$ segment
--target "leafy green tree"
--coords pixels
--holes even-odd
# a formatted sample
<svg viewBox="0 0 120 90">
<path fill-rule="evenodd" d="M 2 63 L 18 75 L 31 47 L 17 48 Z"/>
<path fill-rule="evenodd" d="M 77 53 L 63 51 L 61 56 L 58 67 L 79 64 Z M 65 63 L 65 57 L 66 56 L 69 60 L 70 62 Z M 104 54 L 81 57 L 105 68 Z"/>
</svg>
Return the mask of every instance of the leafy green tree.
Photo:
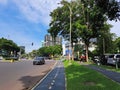
<svg viewBox="0 0 120 90">
<path fill-rule="evenodd" d="M 71 40 L 71 44 L 73 48 L 73 43 L 74 43 L 78 42 L 78 38 L 82 38 L 83 42 L 84 41 L 86 49 L 86 56 L 88 57 L 88 52 L 89 42 L 90 44 L 89 40 L 92 38 L 96 37 L 98 34 L 98 32 L 101 28 L 102 27 L 105 20 L 104 16 L 99 12 L 99 8 L 97 8 L 94 4 L 94 0 L 89 1 L 85 0 L 87 1 L 84 0 L 80 2 L 79 0 L 71 2 L 68 2 L 63 0 L 61 3 L 63 6 L 58 8 L 53 11 L 50 15 L 52 18 L 52 22 L 50 24 L 51 27 L 50 28 L 48 31 L 51 33 L 58 34 L 62 35 L 65 39 L 69 40 L 70 36 L 69 38 L 69 33 L 70 33 L 69 29 L 70 23 L 69 25 L 70 17 L 70 13 L 69 8 L 73 9 L 72 10 L 72 28 L 71 35 L 72 33 Z M 86 59 L 88 60 L 88 58 Z"/>
<path fill-rule="evenodd" d="M 119 37 L 117 38 L 116 39 L 114 42 L 115 46 L 115 51 L 116 53 L 120 53 L 120 37 Z"/>
<path fill-rule="evenodd" d="M 60 45 L 55 45 L 53 46 L 45 47 L 41 47 L 38 51 L 38 55 L 43 56 L 53 56 L 57 54 L 57 55 L 61 55 L 62 50 L 62 46 Z"/>
<path fill-rule="evenodd" d="M 45 51 L 46 48 L 47 50 L 47 47 L 42 47 L 38 49 L 38 55 L 41 56 L 48 56 L 48 55 Z"/>
<path fill-rule="evenodd" d="M 114 33 L 110 33 L 110 29 L 112 26 L 108 24 L 105 24 L 103 28 L 101 29 L 99 37 L 97 39 L 98 42 L 97 43 L 98 47 L 97 48 L 98 52 L 97 50 L 99 56 L 100 55 L 107 53 L 113 53 L 114 51 L 113 46 L 114 48 L 113 38 L 115 34 Z"/>
<path fill-rule="evenodd" d="M 53 37 L 57 37 L 55 36 L 58 35 L 58 34 L 63 36 L 66 40 L 69 40 L 70 36 L 69 34 L 70 32 L 69 27 L 71 26 L 69 25 L 70 19 L 70 13 L 68 5 L 70 6 L 70 3 L 64 1 L 64 3 L 65 3 L 67 4 L 62 7 L 59 7 L 52 12 L 51 12 L 50 16 L 52 17 L 52 20 L 50 24 L 50 29 L 48 31 Z M 72 38 L 71 44 L 72 43 L 77 41 L 77 39 L 75 29 L 73 25 L 73 24 L 72 22 L 72 27 L 73 29 L 71 33 L 72 35 L 71 39 Z M 73 17 L 72 18 L 73 20 Z"/>
<path fill-rule="evenodd" d="M 105 16 L 100 12 L 100 8 L 98 8 L 95 4 L 94 0 L 84 0 L 80 2 L 79 11 L 79 14 L 80 16 L 78 21 L 76 21 L 76 28 L 77 28 L 79 32 L 78 33 L 80 37 L 81 37 L 85 44 L 86 52 L 86 61 L 88 61 L 88 49 L 90 42 L 91 44 L 90 40 L 91 38 L 95 38 L 99 36 L 99 33 L 101 29 L 104 25 L 104 23 L 106 20 Z M 81 10 L 82 13 L 80 13 Z"/>
<path fill-rule="evenodd" d="M 105 14 L 109 19 L 110 20 L 117 20 L 115 21 L 120 20 L 120 1 L 116 0 L 95 0 L 96 2 L 96 4 L 99 8 L 100 6 L 101 12 L 101 13 Z"/>
<path fill-rule="evenodd" d="M 118 16 L 118 11 L 115 11 L 114 15 L 112 17 L 112 13 L 111 11 L 111 15 L 109 11 L 112 10 L 112 8 L 118 7 L 118 4 L 114 4 L 114 2 L 109 2 L 108 8 L 107 9 L 108 11 L 105 10 L 98 4 L 105 2 L 102 0 L 75 0 L 71 2 L 68 2 L 64 0 L 61 1 L 62 6 L 60 7 L 59 7 L 52 12 L 51 12 L 50 16 L 52 17 L 52 20 L 50 24 L 50 29 L 47 31 L 52 35 L 54 36 L 58 34 L 64 36 L 62 37 L 69 41 L 70 35 L 70 18 L 71 16 L 72 22 L 71 40 L 71 44 L 73 48 L 73 43 L 74 43 L 78 42 L 78 38 L 82 38 L 83 42 L 84 40 L 86 51 L 86 61 L 88 61 L 88 48 L 90 43 L 90 39 L 99 37 L 100 33 L 100 32 L 104 26 L 107 19 L 114 20 L 114 19 L 118 19 L 117 14 Z M 71 13 L 70 11 L 71 9 Z"/>
<path fill-rule="evenodd" d="M 17 52 L 19 52 L 20 48 L 18 47 L 16 43 L 15 44 L 12 40 L 8 40 L 4 38 L 1 38 L 0 41 L 0 50 L 2 53 L 0 54 L 3 54 L 7 56 L 11 56 L 9 55 L 13 54 L 17 55 Z"/>
</svg>

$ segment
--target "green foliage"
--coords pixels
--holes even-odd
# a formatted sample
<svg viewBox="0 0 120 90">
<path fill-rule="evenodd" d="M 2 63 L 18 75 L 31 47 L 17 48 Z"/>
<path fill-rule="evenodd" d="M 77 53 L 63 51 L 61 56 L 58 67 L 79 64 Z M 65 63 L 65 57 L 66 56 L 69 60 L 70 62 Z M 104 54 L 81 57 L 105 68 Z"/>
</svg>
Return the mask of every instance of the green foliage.
<svg viewBox="0 0 120 90">
<path fill-rule="evenodd" d="M 116 53 L 120 53 L 120 37 L 117 37 L 119 38 L 115 38 L 117 39 L 113 42 L 115 46 L 115 49 Z"/>
<path fill-rule="evenodd" d="M 17 55 L 17 52 L 19 52 L 20 48 L 18 47 L 16 43 L 15 44 L 12 40 L 8 40 L 4 38 L 1 38 L 0 41 L 0 51 L 1 53 L 0 54 L 7 56 L 6 55 L 8 56 L 12 54 L 10 53 L 15 51 Z"/>
<path fill-rule="evenodd" d="M 120 21 L 120 2 L 119 4 L 118 0 L 94 0 L 96 1 L 96 5 L 101 8 L 101 13 L 106 14 L 106 17 L 107 15 L 110 20 L 115 20 L 119 19 Z"/>
<path fill-rule="evenodd" d="M 98 45 L 97 50 L 98 48 L 97 52 L 99 52 L 96 54 L 100 55 L 106 53 L 114 53 L 114 51 L 113 46 L 114 48 L 113 38 L 115 34 L 114 33 L 110 33 L 110 29 L 112 26 L 108 24 L 105 24 L 104 26 L 99 33 L 100 33 L 100 34 L 97 39 L 98 40 L 97 43 L 97 47 Z"/>
<path fill-rule="evenodd" d="M 43 56 L 49 56 L 54 55 L 52 56 L 57 55 L 61 55 L 62 50 L 62 46 L 60 45 L 54 45 L 56 46 L 43 47 L 38 50 L 38 55 Z"/>
<path fill-rule="evenodd" d="M 62 0 L 61 3 L 61 5 L 63 6 L 59 7 L 52 12 L 51 12 L 50 16 L 52 17 L 52 20 L 50 24 L 50 29 L 47 31 L 54 37 L 56 37 L 56 35 L 61 35 L 64 39 L 69 41 L 70 37 L 70 17 L 71 15 L 72 26 L 71 24 L 72 29 L 71 34 L 71 43 L 72 47 L 74 42 L 75 43 L 78 42 L 78 38 L 82 38 L 83 42 L 84 41 L 86 49 L 86 58 L 88 55 L 88 48 L 90 43 L 90 39 L 99 37 L 100 34 L 101 36 L 101 32 L 106 25 L 107 20 L 117 20 L 119 17 L 120 10 L 119 12 L 118 7 L 119 9 L 118 3 L 114 0 L 80 0 L 76 0 L 69 2 Z M 111 49 L 107 46 L 106 46 L 107 52 Z M 107 32 L 105 37 L 107 37 L 106 42 L 108 38 L 110 39 L 109 37 L 110 35 L 107 36 Z M 109 27 L 107 30 L 110 29 Z M 108 43 L 111 43 L 111 39 L 110 42 Z M 112 52 L 111 50 L 110 52 Z M 105 32 L 105 29 L 104 30 Z"/>
<path fill-rule="evenodd" d="M 55 35 L 59 35 L 58 34 L 63 36 L 65 40 L 69 40 L 70 34 L 69 36 L 70 30 L 70 23 L 69 25 L 70 21 L 70 11 L 68 6 L 66 6 L 71 4 L 70 3 L 65 1 L 64 3 L 63 2 L 60 3 L 63 3 L 63 5 L 64 6 L 60 7 L 59 7 L 52 12 L 51 12 L 50 16 L 52 17 L 52 20 L 50 24 L 50 29 L 47 31 L 54 37 Z M 76 34 L 77 36 L 75 25 L 73 24 L 74 20 L 72 20 L 72 26 L 71 24 L 72 28 L 72 33 L 71 31 L 72 36 L 71 39 L 72 37 L 72 42 L 76 42 L 77 40 Z M 77 19 L 75 18 L 77 17 L 74 18 L 73 15 L 74 17 L 73 13 L 74 14 L 72 11 L 72 19 Z M 68 5 L 64 5 L 64 4 L 65 2 L 66 4 Z M 73 9 L 76 7 L 72 7 Z"/>
</svg>

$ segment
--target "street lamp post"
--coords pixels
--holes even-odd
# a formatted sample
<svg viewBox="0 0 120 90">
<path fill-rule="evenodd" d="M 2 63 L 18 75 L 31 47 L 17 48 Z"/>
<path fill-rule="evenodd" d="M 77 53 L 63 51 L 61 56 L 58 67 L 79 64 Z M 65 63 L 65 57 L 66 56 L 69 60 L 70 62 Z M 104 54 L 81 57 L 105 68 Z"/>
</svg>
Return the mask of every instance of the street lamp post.
<svg viewBox="0 0 120 90">
<path fill-rule="evenodd" d="M 69 46 L 69 61 L 71 58 L 71 53 L 70 52 L 72 51 L 71 46 L 71 37 L 72 25 L 72 10 L 71 5 L 67 4 L 63 2 L 63 4 L 66 4 L 69 9 L 70 15 L 69 14 L 70 18 L 70 23 L 69 21 L 70 25 L 70 29 L 69 27 L 70 30 L 69 35 L 70 33 L 70 37 L 69 40 L 70 38 L 69 43 L 70 43 Z M 72 0 L 69 2 L 71 3 L 72 1 Z"/>
<path fill-rule="evenodd" d="M 70 53 L 71 55 L 70 51 L 72 51 L 71 46 L 71 36 L 72 24 L 72 10 L 70 6 L 68 5 L 70 12 L 70 39 L 69 52 L 69 61 L 71 58 L 71 56 Z"/>
</svg>

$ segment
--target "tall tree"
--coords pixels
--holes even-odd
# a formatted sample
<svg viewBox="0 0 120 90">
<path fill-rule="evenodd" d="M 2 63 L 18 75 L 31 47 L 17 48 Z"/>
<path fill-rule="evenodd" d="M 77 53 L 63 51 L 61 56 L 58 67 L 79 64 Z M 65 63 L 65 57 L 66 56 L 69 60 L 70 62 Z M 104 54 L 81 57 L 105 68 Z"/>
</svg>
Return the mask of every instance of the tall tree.
<svg viewBox="0 0 120 90">
<path fill-rule="evenodd" d="M 0 41 L 0 51 L 2 52 L 6 52 L 6 55 L 9 56 L 14 53 L 17 54 L 18 51 L 19 53 L 20 48 L 18 47 L 16 43 L 15 44 L 12 40 L 8 40 L 4 38 L 1 38 Z M 12 53 L 11 54 L 11 52 L 12 52 Z"/>
<path fill-rule="evenodd" d="M 119 52 L 120 54 L 120 37 L 118 37 L 114 42 L 116 47 L 114 48 L 116 48 L 116 52 Z"/>
<path fill-rule="evenodd" d="M 99 42 L 97 42 L 98 44 L 98 51 L 99 55 L 101 55 L 107 53 L 113 53 L 114 52 L 113 48 L 114 46 L 113 42 L 113 38 L 115 34 L 114 33 L 110 33 L 110 29 L 112 26 L 106 23 L 102 29 L 101 28 L 100 34 L 97 41 Z"/>
<path fill-rule="evenodd" d="M 90 43 L 90 39 L 93 38 L 99 37 L 100 31 L 104 27 L 105 23 L 109 17 L 109 19 L 115 19 L 117 14 L 118 17 L 118 12 L 113 16 L 114 18 L 107 13 L 107 11 L 105 12 L 99 4 L 100 0 L 96 1 L 98 0 L 75 0 L 71 2 L 68 2 L 64 0 L 62 0 L 61 4 L 63 5 L 60 7 L 59 7 L 52 12 L 51 12 L 50 16 L 52 17 L 52 22 L 51 20 L 50 26 L 49 33 L 56 35 L 58 34 L 63 36 L 65 39 L 69 40 L 70 36 L 70 16 L 71 18 L 72 27 L 71 36 L 71 44 L 73 47 L 73 42 L 75 42 L 75 44 L 78 40 L 78 38 L 82 38 L 83 42 L 84 40 L 86 51 L 86 61 L 88 61 L 88 48 Z M 118 4 L 114 4 L 110 3 L 109 7 L 110 8 L 106 10 L 111 10 L 112 6 L 113 5 L 117 7 Z M 71 9 L 71 13 L 70 11 Z M 104 0 L 101 0 L 102 1 Z"/>
<path fill-rule="evenodd" d="M 120 20 L 120 1 L 118 0 L 94 0 L 96 1 L 96 5 L 101 8 L 101 12 L 107 16 L 109 20 L 117 20 L 115 21 Z"/>
</svg>

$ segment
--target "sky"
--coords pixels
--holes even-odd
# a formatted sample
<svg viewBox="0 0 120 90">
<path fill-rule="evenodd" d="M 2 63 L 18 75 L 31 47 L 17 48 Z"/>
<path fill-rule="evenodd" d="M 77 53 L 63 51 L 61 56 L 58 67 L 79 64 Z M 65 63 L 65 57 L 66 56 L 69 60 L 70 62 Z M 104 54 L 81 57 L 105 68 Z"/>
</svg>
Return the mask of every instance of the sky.
<svg viewBox="0 0 120 90">
<path fill-rule="evenodd" d="M 36 50 L 40 48 L 42 44 L 42 41 L 44 41 L 44 37 L 47 33 L 48 28 L 49 30 L 49 25 L 51 18 L 50 16 L 49 16 L 52 11 L 57 8 L 58 4 L 61 0 L 0 0 L 0 38 L 4 37 L 5 38 L 10 39 L 8 40 L 12 40 L 19 46 L 25 46 L 26 50 L 26 52 L 31 52 L 32 50 Z M 119 28 L 120 22 L 108 22 L 111 23 L 113 26 L 113 28 L 111 28 L 111 32 L 117 34 L 117 36 L 120 36 L 120 33 Z M 34 43 L 33 46 L 30 44 Z"/>
</svg>

